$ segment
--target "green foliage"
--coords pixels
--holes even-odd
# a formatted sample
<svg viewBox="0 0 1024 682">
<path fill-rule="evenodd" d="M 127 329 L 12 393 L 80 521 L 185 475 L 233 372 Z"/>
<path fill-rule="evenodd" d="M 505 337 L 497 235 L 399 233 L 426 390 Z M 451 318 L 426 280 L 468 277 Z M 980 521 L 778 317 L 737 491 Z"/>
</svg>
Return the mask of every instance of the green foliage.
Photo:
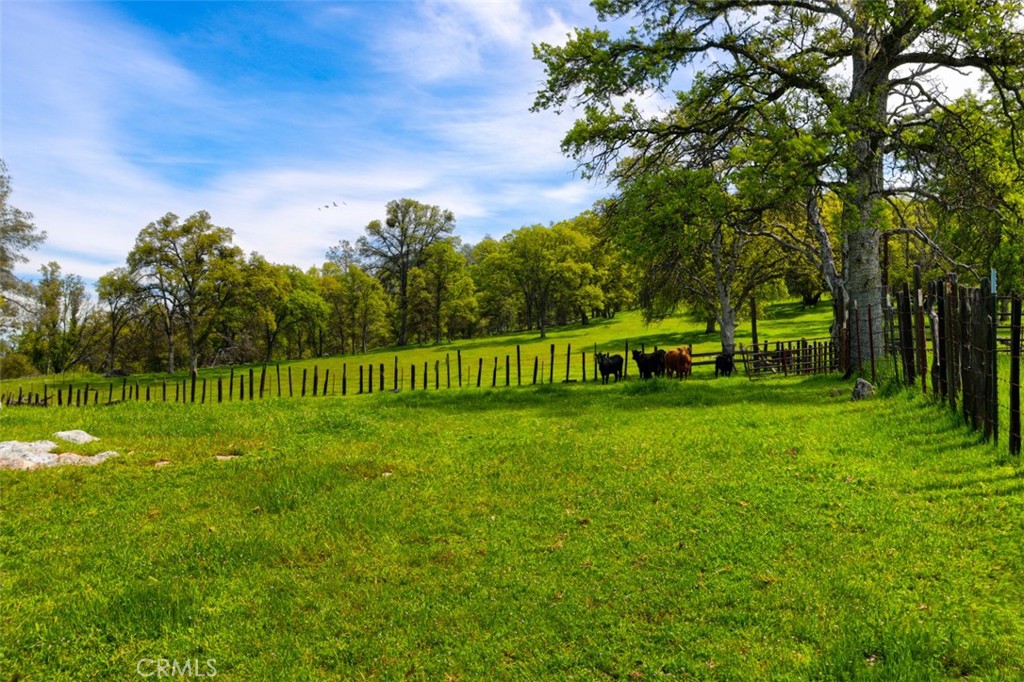
<svg viewBox="0 0 1024 682">
<path fill-rule="evenodd" d="M 0 312 L 8 312 L 3 310 L 10 303 L 9 294 L 24 290 L 24 286 L 14 275 L 13 270 L 16 264 L 27 262 L 23 252 L 36 247 L 45 239 L 46 233 L 38 229 L 33 222 L 33 215 L 14 206 L 9 202 L 13 190 L 10 177 L 5 162 L 0 158 Z"/>
<path fill-rule="evenodd" d="M 985 3 L 862 2 L 854 3 L 780 3 L 772 1 L 650 2 L 643 0 L 601 0 L 593 4 L 608 29 L 575 28 L 564 44 L 535 46 L 534 55 L 545 66 L 546 82 L 535 97 L 534 110 L 573 111 L 578 117 L 563 139 L 562 148 L 590 175 L 612 174 L 618 180 L 681 168 L 719 168 L 724 164 L 746 169 L 728 184 L 755 206 L 779 210 L 794 202 L 805 204 L 811 239 L 784 227 L 771 232 L 776 241 L 816 263 L 841 311 L 850 300 L 862 308 L 881 305 L 880 234 L 890 229 L 886 200 L 909 196 L 930 196 L 937 204 L 970 194 L 957 185 L 977 176 L 957 166 L 958 155 L 947 155 L 931 165 L 941 177 L 916 173 L 910 141 L 933 130 L 953 104 L 941 84 L 941 74 L 967 71 L 984 74 L 983 91 L 1004 132 L 1004 149 L 1021 149 L 1024 42 L 1024 3 L 1014 0 L 994 7 Z M 841 200 L 840 243 L 835 243 L 817 221 L 826 189 Z M 952 139 L 956 148 L 968 148 L 973 137 L 987 135 L 988 127 L 956 116 L 968 129 Z M 1020 158 L 995 154 L 1006 161 L 1007 178 L 1020 178 Z M 667 108 L 638 106 L 656 92 L 672 104 Z M 997 221 L 967 227 L 968 231 L 990 232 Z M 860 335 L 882 338 L 880 322 Z M 982 233 L 981 241 L 990 247 L 1000 240 Z M 985 197 L 975 194 L 971 199 L 985 211 Z M 836 253 L 845 254 L 840 272 Z"/>
<path fill-rule="evenodd" d="M 386 208 L 387 217 L 383 223 L 376 219 L 366 226 L 366 236 L 360 237 L 357 243 L 360 256 L 367 261 L 372 271 L 389 291 L 396 296 L 396 333 L 399 345 L 406 345 L 408 337 L 409 305 L 409 274 L 411 269 L 421 265 L 425 249 L 435 242 L 446 238 L 455 229 L 455 218 L 453 213 L 437 206 L 427 205 L 411 199 L 389 201 Z"/>
<path fill-rule="evenodd" d="M 738 309 L 753 297 L 769 298 L 777 294 L 778 284 L 790 260 L 774 242 L 751 237 L 750 233 L 762 219 L 761 210 L 751 208 L 745 195 L 731 190 L 729 168 L 715 169 L 674 169 L 653 173 L 633 173 L 621 183 L 619 197 L 606 206 L 607 221 L 616 243 L 643 273 L 640 303 L 648 319 L 658 319 L 673 311 L 681 302 L 706 320 L 716 318 L 721 327 L 722 348 L 732 353 Z"/>
<path fill-rule="evenodd" d="M 10 352 L 8 353 L 0 354 L 0 377 L 7 379 L 15 379 L 34 375 L 39 373 L 29 357 L 23 353 Z"/>
<path fill-rule="evenodd" d="M 189 369 L 194 373 L 198 370 L 200 349 L 213 332 L 219 320 L 219 313 L 226 308 L 239 291 L 242 278 L 241 250 L 232 244 L 233 230 L 212 224 L 208 212 L 200 211 L 183 221 L 171 212 L 140 230 L 133 249 L 128 256 L 129 268 L 139 276 L 151 306 L 162 320 L 169 347 L 169 371 L 174 372 L 174 355 L 173 351 L 175 327 L 179 321 L 184 328 L 189 352 Z"/>
<path fill-rule="evenodd" d="M 94 307 L 88 298 L 84 282 L 80 276 L 63 274 L 59 265 L 54 261 L 41 268 L 41 277 L 34 289 L 38 312 L 24 328 L 17 346 L 31 357 L 34 365 L 47 372 L 61 373 L 85 362 L 99 344 L 100 329 Z"/>
</svg>

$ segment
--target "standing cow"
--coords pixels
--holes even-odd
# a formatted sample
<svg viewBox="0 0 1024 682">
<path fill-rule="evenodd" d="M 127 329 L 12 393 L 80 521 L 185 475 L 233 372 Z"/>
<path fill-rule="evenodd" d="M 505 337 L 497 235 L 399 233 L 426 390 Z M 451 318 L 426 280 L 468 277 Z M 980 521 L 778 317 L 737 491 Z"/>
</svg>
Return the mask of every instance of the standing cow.
<svg viewBox="0 0 1024 682">
<path fill-rule="evenodd" d="M 596 357 L 601 375 L 602 379 L 602 384 L 606 384 L 609 376 L 614 375 L 616 382 L 622 378 L 623 373 L 624 361 L 621 355 L 614 355 L 610 356 L 604 353 L 597 353 Z"/>
<path fill-rule="evenodd" d="M 665 371 L 664 363 L 665 351 L 661 350 L 650 353 L 644 353 L 639 350 L 635 349 L 631 353 L 637 366 L 641 379 L 649 379 L 655 376 L 663 376 Z"/>
<path fill-rule="evenodd" d="M 728 354 L 724 353 L 717 356 L 715 360 L 715 377 L 724 376 L 730 377 L 735 368 L 733 354 Z"/>
<path fill-rule="evenodd" d="M 676 376 L 681 379 L 690 375 L 692 368 L 692 357 L 688 347 L 681 347 L 667 352 L 665 358 L 665 372 L 668 377 Z"/>
</svg>

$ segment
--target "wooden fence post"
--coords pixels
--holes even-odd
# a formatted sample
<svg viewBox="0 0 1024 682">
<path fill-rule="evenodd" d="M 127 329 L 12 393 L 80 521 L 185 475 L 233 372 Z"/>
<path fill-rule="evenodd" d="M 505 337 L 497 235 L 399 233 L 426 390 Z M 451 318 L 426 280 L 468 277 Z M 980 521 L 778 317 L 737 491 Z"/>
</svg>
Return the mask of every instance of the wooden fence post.
<svg viewBox="0 0 1024 682">
<path fill-rule="evenodd" d="M 364 367 L 361 363 L 359 366 L 359 381 L 358 394 L 362 394 L 364 391 Z"/>
<path fill-rule="evenodd" d="M 410 382 L 410 390 L 414 391 L 416 387 L 416 367 L 415 363 L 411 363 Z"/>
<path fill-rule="evenodd" d="M 1010 374 L 1010 395 L 1009 450 L 1012 455 L 1020 455 L 1022 442 L 1021 427 L 1021 366 L 1022 344 L 1022 296 L 1018 296 L 1012 300 L 1011 315 L 1011 334 L 1010 351 L 1011 355 Z"/>
<path fill-rule="evenodd" d="M 510 386 L 510 357 L 507 353 L 506 357 L 505 368 L 505 385 L 506 387 Z"/>
<path fill-rule="evenodd" d="M 872 306 L 869 302 L 867 314 L 868 325 L 871 332 L 869 335 L 869 347 L 871 370 L 872 384 L 877 383 L 875 357 L 874 328 L 873 323 Z"/>
<path fill-rule="evenodd" d="M 259 391 L 258 395 L 261 400 L 264 398 L 264 393 L 266 378 L 266 364 L 264 363 L 261 367 L 260 381 L 259 386 Z"/>
<path fill-rule="evenodd" d="M 955 353 L 956 347 L 954 334 L 957 305 L 956 288 L 953 284 L 952 276 L 948 275 L 942 280 L 944 310 L 942 354 L 945 372 L 945 398 L 951 410 L 955 412 L 957 408 L 958 376 Z"/>
<path fill-rule="evenodd" d="M 379 365 L 379 386 L 381 391 L 385 391 L 385 368 L 384 363 L 380 362 Z"/>
<path fill-rule="evenodd" d="M 254 397 L 255 391 L 254 370 L 251 366 L 248 371 L 249 377 L 249 400 L 252 401 Z"/>
<path fill-rule="evenodd" d="M 439 360 L 435 360 L 435 390 L 439 390 L 439 374 L 440 364 Z"/>
<path fill-rule="evenodd" d="M 924 296 L 921 284 L 920 266 L 916 263 L 914 267 L 915 307 L 915 320 L 917 360 L 917 369 L 920 373 L 923 393 L 927 394 L 927 377 L 928 373 L 927 362 L 927 353 L 925 339 L 924 316 Z"/>
<path fill-rule="evenodd" d="M 347 396 L 347 363 L 343 363 L 342 376 L 342 396 Z"/>
<path fill-rule="evenodd" d="M 301 388 L 300 397 L 305 397 L 306 393 L 307 369 L 303 368 L 301 384 Z"/>
<path fill-rule="evenodd" d="M 494 363 L 492 375 L 492 388 L 496 387 L 498 360 L 497 355 L 494 358 Z"/>
<path fill-rule="evenodd" d="M 281 389 L 281 382 L 280 363 L 276 363 L 277 388 L 277 397 L 280 398 L 282 394 Z"/>
<path fill-rule="evenodd" d="M 450 360 L 450 353 L 446 353 L 445 359 L 446 359 L 445 366 L 446 364 L 446 388 L 449 389 L 451 388 L 451 383 Z"/>
<path fill-rule="evenodd" d="M 571 360 L 571 343 L 567 345 L 567 352 L 566 371 L 566 375 L 565 382 L 568 383 L 570 374 Z"/>
<path fill-rule="evenodd" d="M 549 384 L 553 383 L 553 374 L 555 362 L 555 344 L 551 344 L 550 347 L 549 377 Z"/>
<path fill-rule="evenodd" d="M 998 298 L 997 274 L 995 269 L 991 269 L 988 289 L 990 322 L 987 329 L 988 335 L 988 348 L 990 371 L 988 375 L 990 402 L 991 427 L 993 443 L 998 445 L 999 427 L 998 371 L 999 362 L 997 352 Z"/>
<path fill-rule="evenodd" d="M 483 362 L 483 358 L 481 357 L 478 362 L 478 371 L 476 385 L 477 389 L 481 387 L 481 381 Z"/>
<path fill-rule="evenodd" d="M 517 385 L 521 386 L 521 351 L 520 346 L 518 343 L 516 346 L 517 370 Z"/>
<path fill-rule="evenodd" d="M 535 356 L 534 368 L 533 369 L 532 385 L 536 385 L 537 379 L 538 370 L 539 362 L 539 357 Z"/>
<path fill-rule="evenodd" d="M 461 349 L 457 349 L 457 375 L 458 387 L 461 388 L 462 386 L 462 374 L 463 368 L 462 364 Z"/>
<path fill-rule="evenodd" d="M 858 303 L 855 299 L 853 303 L 854 321 L 854 328 L 853 332 L 856 339 L 857 357 L 857 371 L 858 373 L 862 372 L 863 366 L 862 360 L 863 360 L 860 332 Z"/>
<path fill-rule="evenodd" d="M 586 352 L 581 350 L 582 370 L 582 381 L 584 384 L 587 380 L 586 369 Z"/>
<path fill-rule="evenodd" d="M 315 363 L 312 378 L 312 396 L 316 397 L 318 393 L 318 385 L 319 381 L 318 372 L 318 367 Z"/>
<path fill-rule="evenodd" d="M 222 377 L 218 376 L 217 381 L 217 400 L 218 404 L 222 403 L 223 397 L 223 392 Z"/>
</svg>

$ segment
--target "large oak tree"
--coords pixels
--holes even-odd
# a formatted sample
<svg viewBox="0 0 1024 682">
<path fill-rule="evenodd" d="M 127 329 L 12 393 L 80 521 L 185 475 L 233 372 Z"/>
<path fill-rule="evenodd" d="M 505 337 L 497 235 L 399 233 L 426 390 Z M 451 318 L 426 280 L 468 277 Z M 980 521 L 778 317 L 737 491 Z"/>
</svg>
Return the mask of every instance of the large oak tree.
<svg viewBox="0 0 1024 682">
<path fill-rule="evenodd" d="M 784 126 L 795 135 L 811 133 L 821 144 L 805 162 L 815 173 L 806 198 L 812 203 L 824 187 L 839 194 L 844 206 L 842 225 L 843 274 L 831 284 L 838 285 L 840 297 L 864 309 L 882 303 L 879 245 L 884 201 L 912 189 L 902 186 L 899 168 L 888 165 L 898 158 L 902 131 L 924 123 L 936 108 L 948 105 L 941 77 L 966 71 L 983 77 L 1008 115 L 1021 104 L 1021 85 L 1024 80 L 1024 12 L 1020 0 L 900 0 L 888 2 L 833 0 L 593 0 L 600 20 L 631 22 L 631 28 L 614 36 L 608 29 L 578 29 L 563 46 L 538 45 L 534 53 L 547 69 L 547 81 L 536 97 L 534 108 L 562 110 L 571 105 L 582 107 L 582 115 L 563 140 L 563 150 L 577 159 L 589 174 L 607 173 L 624 156 L 641 156 L 645 162 L 632 168 L 671 167 L 712 153 L 717 142 L 765 128 L 758 119 L 778 117 L 779 110 L 793 112 Z M 669 111 L 648 111 L 636 100 L 656 92 L 673 95 Z M 865 338 L 872 333 L 881 347 L 879 315 L 873 330 L 861 325 Z M 809 220 L 815 220 L 814 207 L 809 206 Z"/>
<path fill-rule="evenodd" d="M 366 235 L 359 238 L 357 242 L 359 253 L 367 262 L 373 273 L 396 296 L 397 340 L 399 345 L 405 345 L 408 341 L 409 309 L 409 271 L 421 264 L 424 250 L 433 243 L 450 235 L 455 229 L 455 218 L 452 212 L 433 205 L 427 205 L 411 199 L 392 200 L 386 205 L 386 221 L 374 220 L 366 226 Z"/>
</svg>

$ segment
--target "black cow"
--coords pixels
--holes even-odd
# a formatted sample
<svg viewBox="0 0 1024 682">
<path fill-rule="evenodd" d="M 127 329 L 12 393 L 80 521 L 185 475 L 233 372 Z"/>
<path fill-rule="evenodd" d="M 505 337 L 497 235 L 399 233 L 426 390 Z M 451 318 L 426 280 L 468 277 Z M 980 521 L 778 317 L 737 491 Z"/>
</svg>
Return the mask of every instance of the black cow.
<svg viewBox="0 0 1024 682">
<path fill-rule="evenodd" d="M 724 353 L 717 356 L 715 360 L 715 377 L 724 376 L 730 377 L 735 368 L 733 354 L 726 354 Z"/>
<path fill-rule="evenodd" d="M 632 352 L 633 358 L 636 363 L 640 375 L 642 379 L 648 379 L 654 376 L 663 376 L 665 371 L 664 362 L 665 351 L 657 351 L 648 354 L 643 353 L 639 350 L 634 349 Z"/>
<path fill-rule="evenodd" d="M 610 356 L 604 353 L 597 353 L 596 357 L 602 378 L 602 384 L 606 384 L 610 375 L 614 375 L 616 382 L 622 378 L 624 361 L 621 355 L 617 355 Z"/>
<path fill-rule="evenodd" d="M 656 376 L 661 377 L 665 377 L 666 369 L 665 359 L 668 352 L 663 349 L 656 349 L 652 354 L 655 358 L 655 366 L 654 371 Z"/>
</svg>

